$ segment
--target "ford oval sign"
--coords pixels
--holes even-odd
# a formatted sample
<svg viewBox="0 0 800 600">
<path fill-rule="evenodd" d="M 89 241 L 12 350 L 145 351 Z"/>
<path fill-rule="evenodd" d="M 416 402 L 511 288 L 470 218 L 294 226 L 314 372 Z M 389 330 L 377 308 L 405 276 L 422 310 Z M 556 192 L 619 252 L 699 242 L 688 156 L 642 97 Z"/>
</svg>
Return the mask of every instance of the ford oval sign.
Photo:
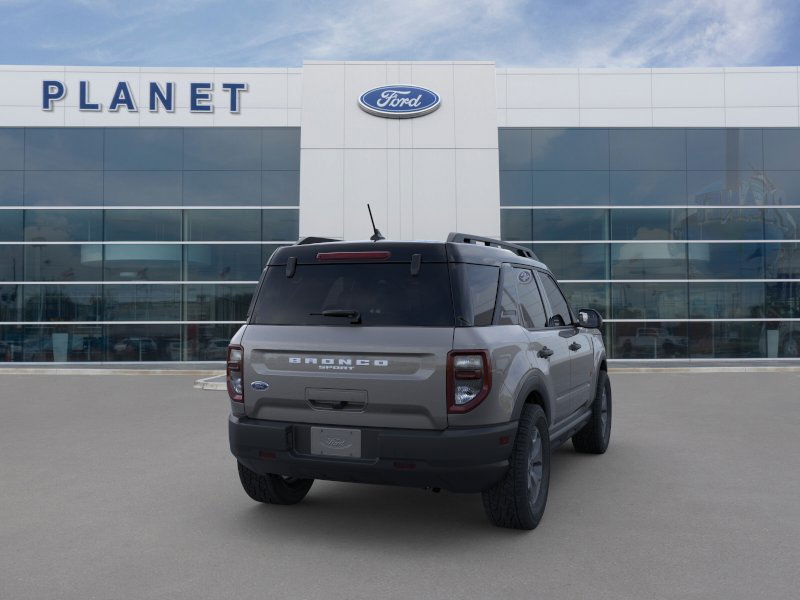
<svg viewBox="0 0 800 600">
<path fill-rule="evenodd" d="M 440 97 L 434 92 L 425 88 L 415 86 L 398 84 L 374 88 L 362 94 L 359 99 L 359 105 L 364 111 L 377 116 L 392 118 L 407 118 L 416 117 L 431 113 L 440 106 Z"/>
</svg>

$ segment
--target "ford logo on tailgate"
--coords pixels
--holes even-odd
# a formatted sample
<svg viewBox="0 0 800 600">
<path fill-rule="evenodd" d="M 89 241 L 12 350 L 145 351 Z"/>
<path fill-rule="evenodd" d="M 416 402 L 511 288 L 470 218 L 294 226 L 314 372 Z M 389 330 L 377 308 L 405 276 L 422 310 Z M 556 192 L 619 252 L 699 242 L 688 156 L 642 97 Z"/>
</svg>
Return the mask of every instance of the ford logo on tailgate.
<svg viewBox="0 0 800 600">
<path fill-rule="evenodd" d="M 437 109 L 440 104 L 440 97 L 434 92 L 425 88 L 408 85 L 391 85 L 376 88 L 363 93 L 359 99 L 359 106 L 368 113 L 382 117 L 397 118 L 407 118 L 425 115 Z"/>
</svg>

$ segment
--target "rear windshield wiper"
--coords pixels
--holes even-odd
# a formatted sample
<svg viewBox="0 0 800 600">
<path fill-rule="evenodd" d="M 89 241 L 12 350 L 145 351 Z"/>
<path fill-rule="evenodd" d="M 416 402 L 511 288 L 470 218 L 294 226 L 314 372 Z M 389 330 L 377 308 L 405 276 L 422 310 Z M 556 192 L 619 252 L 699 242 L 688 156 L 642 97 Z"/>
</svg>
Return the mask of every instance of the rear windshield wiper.
<svg viewBox="0 0 800 600">
<path fill-rule="evenodd" d="M 344 309 L 328 309 L 318 313 L 309 313 L 310 315 L 317 316 L 331 317 L 350 318 L 350 324 L 361 324 L 361 316 L 358 310 Z"/>
</svg>

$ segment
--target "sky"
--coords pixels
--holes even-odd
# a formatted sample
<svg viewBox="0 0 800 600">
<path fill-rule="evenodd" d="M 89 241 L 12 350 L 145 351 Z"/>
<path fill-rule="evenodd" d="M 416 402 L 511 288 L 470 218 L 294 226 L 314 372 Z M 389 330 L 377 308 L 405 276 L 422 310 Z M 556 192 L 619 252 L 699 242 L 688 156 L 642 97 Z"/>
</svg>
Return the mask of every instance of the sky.
<svg viewBox="0 0 800 600">
<path fill-rule="evenodd" d="M 282 67 L 302 66 L 302 60 L 495 60 L 499 67 L 597 67 L 776 66 L 800 64 L 800 3 L 796 0 L 597 0 L 523 1 L 514 0 L 274 1 L 141 0 L 121 2 L 114 0 L 0 0 L 0 64 L 145 66 Z"/>
</svg>

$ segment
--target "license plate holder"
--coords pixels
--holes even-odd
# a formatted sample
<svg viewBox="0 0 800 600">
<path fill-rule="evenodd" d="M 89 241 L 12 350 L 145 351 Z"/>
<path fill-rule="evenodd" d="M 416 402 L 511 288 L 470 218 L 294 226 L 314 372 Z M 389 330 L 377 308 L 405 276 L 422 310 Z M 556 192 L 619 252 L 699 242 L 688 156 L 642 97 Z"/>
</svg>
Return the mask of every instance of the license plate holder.
<svg viewBox="0 0 800 600">
<path fill-rule="evenodd" d="M 346 457 L 351 458 L 361 458 L 361 430 L 357 429 L 348 429 L 328 427 L 310 427 L 310 453 L 316 455 Z"/>
</svg>

